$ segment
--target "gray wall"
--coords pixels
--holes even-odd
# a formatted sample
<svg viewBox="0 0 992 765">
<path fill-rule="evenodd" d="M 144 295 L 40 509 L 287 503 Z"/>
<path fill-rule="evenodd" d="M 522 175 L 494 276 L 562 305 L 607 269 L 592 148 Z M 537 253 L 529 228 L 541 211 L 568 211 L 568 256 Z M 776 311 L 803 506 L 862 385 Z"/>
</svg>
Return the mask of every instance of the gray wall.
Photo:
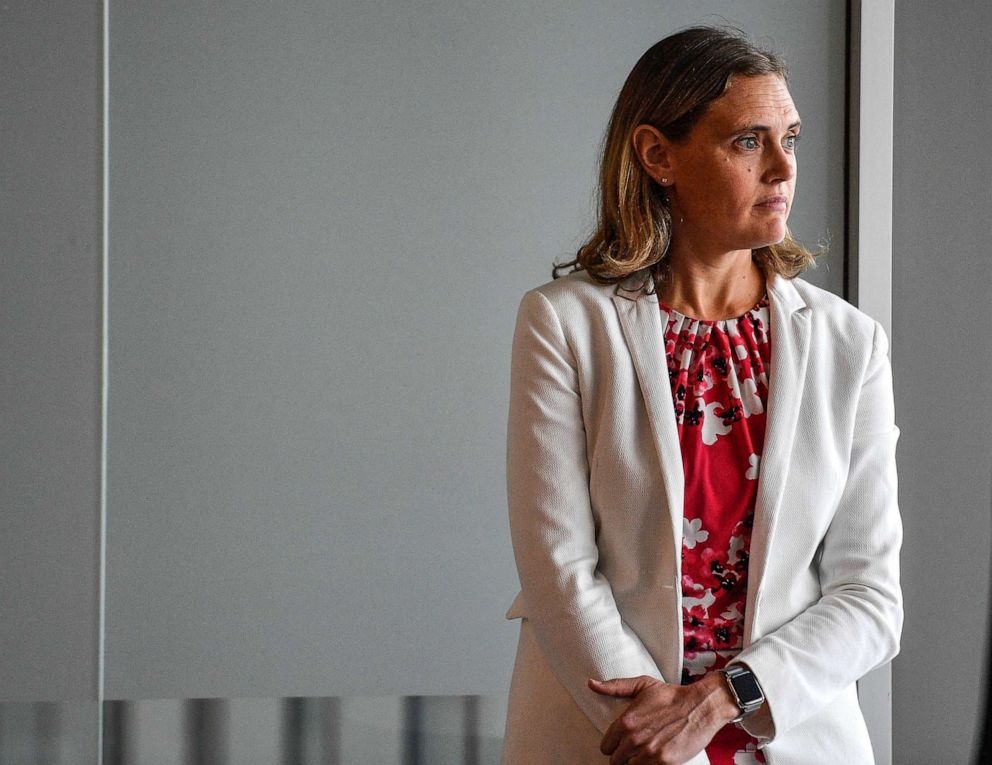
<svg viewBox="0 0 992 765">
<path fill-rule="evenodd" d="M 101 217 L 102 169 L 100 27 L 96 4 L 20 4 L 0 10 L 0 134 L 3 140 L 0 164 L 0 305 L 2 311 L 0 403 L 3 418 L 0 430 L 0 604 L 0 656 L 17 655 L 18 661 L 0 661 L 0 686 L 8 700 L 91 698 L 96 692 L 99 491 L 100 479 Z"/>
<path fill-rule="evenodd" d="M 0 762 L 21 763 L 38 754 L 62 752 L 66 762 L 90 762 L 97 749 L 100 427 L 102 121 L 101 21 L 99 3 L 14 1 L 0 5 L 0 357 L 0 699 Z M 58 740 L 49 739 L 43 731 L 58 731 Z"/>
<path fill-rule="evenodd" d="M 992 362 L 992 301 L 988 295 L 992 279 L 988 227 L 992 214 L 992 157 L 982 144 L 992 115 L 992 86 L 987 59 L 992 3 L 977 0 L 950 3 L 898 2 L 896 8 L 895 138 L 892 356 L 897 416 L 903 432 L 899 449 L 901 501 L 906 533 L 902 562 L 907 616 L 901 653 L 893 663 L 893 733 L 896 764 L 968 763 L 986 682 L 982 665 L 989 608 L 990 531 L 992 452 Z"/>
</svg>

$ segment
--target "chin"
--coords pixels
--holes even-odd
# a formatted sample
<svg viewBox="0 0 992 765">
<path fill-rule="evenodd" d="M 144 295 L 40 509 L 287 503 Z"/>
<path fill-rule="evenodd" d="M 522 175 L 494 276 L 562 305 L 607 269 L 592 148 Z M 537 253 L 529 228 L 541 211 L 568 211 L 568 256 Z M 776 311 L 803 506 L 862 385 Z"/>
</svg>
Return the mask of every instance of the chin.
<svg viewBox="0 0 992 765">
<path fill-rule="evenodd" d="M 765 232 L 764 236 L 756 237 L 756 244 L 752 245 L 752 249 L 757 249 L 764 247 L 780 244 L 786 237 L 787 229 L 783 226 L 782 228 L 769 232 Z"/>
</svg>

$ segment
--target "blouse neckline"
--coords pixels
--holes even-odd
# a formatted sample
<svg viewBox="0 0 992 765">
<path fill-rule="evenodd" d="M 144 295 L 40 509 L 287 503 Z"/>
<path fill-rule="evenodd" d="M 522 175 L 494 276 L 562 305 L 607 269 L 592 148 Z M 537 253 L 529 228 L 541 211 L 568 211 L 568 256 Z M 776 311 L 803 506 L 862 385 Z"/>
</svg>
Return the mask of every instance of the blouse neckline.
<svg viewBox="0 0 992 765">
<path fill-rule="evenodd" d="M 743 314 L 737 316 L 724 319 L 708 320 L 701 319 L 689 316 L 676 310 L 659 299 L 660 308 L 668 313 L 670 317 L 673 316 L 680 317 L 691 322 L 696 322 L 706 325 L 715 325 L 738 321 L 766 306 L 769 300 L 767 291 L 758 302 L 751 308 Z"/>
</svg>

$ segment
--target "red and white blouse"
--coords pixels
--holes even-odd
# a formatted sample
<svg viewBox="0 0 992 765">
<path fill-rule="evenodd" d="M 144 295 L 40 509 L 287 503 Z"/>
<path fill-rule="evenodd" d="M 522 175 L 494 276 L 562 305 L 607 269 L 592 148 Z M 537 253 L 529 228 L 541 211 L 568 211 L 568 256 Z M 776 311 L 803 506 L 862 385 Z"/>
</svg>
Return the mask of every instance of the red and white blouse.
<svg viewBox="0 0 992 765">
<path fill-rule="evenodd" d="M 682 684 L 688 684 L 727 664 L 742 649 L 749 552 L 761 455 L 764 442 L 771 348 L 768 295 L 739 318 L 707 321 L 688 317 L 661 302 L 665 346 L 685 475 L 685 502 L 683 524 L 682 573 L 684 664 Z M 766 762 L 754 738 L 738 727 L 728 723 L 705 749 L 712 765 L 744 765 Z"/>
</svg>

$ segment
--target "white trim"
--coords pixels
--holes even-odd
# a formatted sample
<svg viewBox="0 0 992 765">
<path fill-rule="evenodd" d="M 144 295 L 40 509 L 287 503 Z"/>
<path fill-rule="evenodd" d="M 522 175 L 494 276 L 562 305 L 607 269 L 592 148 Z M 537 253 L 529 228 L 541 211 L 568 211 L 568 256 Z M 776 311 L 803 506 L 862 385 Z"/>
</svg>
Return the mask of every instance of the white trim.
<svg viewBox="0 0 992 765">
<path fill-rule="evenodd" d="M 850 54 L 849 129 L 850 163 L 848 169 L 848 299 L 881 323 L 891 340 L 892 295 L 893 122 L 894 106 L 894 0 L 850 0 Z M 892 765 L 891 664 L 886 664 L 871 672 L 858 683 L 859 698 L 872 741 L 877 765 Z"/>
<path fill-rule="evenodd" d="M 97 748 L 95 762 L 103 764 L 103 743 L 105 680 L 106 612 L 107 497 L 107 464 L 109 337 L 109 144 L 109 24 L 110 0 L 103 0 L 102 15 L 102 128 L 102 202 L 101 263 L 102 277 L 101 300 L 101 350 L 99 520 L 98 626 L 97 685 L 96 691 L 97 705 Z"/>
<path fill-rule="evenodd" d="M 892 275 L 893 135 L 894 87 L 894 0 L 851 0 L 851 88 L 849 105 L 851 117 L 849 142 L 851 148 L 849 174 L 848 296 L 851 302 L 881 322 L 887 333 L 891 331 Z"/>
</svg>

